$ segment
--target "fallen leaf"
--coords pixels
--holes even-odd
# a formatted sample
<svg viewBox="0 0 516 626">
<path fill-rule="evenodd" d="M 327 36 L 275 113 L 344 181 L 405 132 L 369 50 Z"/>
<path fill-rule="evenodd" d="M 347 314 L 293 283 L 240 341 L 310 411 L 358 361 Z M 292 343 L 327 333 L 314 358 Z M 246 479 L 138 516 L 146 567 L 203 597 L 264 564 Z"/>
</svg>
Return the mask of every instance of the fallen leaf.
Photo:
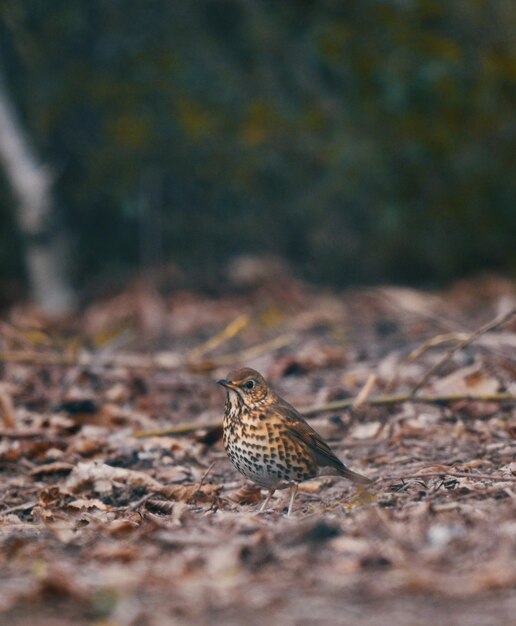
<svg viewBox="0 0 516 626">
<path fill-rule="evenodd" d="M 74 469 L 74 465 L 69 463 L 60 461 L 55 462 L 46 464 L 32 469 L 30 473 L 33 476 L 40 476 L 52 474 L 57 473 L 70 473 Z"/>
<path fill-rule="evenodd" d="M 68 503 L 67 507 L 75 508 L 81 510 L 95 508 L 103 511 L 108 510 L 108 506 L 101 501 L 94 498 L 90 499 L 84 498 L 80 498 Z"/>
<path fill-rule="evenodd" d="M 124 484 L 134 488 L 143 488 L 150 491 L 161 492 L 165 487 L 157 481 L 144 472 L 115 467 L 99 462 L 81 462 L 73 470 L 66 483 L 66 487 L 72 491 L 77 491 L 87 485 L 93 485 L 94 490 L 100 493 L 109 493 L 112 491 L 114 482 Z"/>
<path fill-rule="evenodd" d="M 440 395 L 457 394 L 486 395 L 496 393 L 500 387 L 500 383 L 494 378 L 481 369 L 481 365 L 475 364 L 470 366 L 461 368 L 442 378 L 435 380 L 432 384 L 433 392 Z"/>
</svg>

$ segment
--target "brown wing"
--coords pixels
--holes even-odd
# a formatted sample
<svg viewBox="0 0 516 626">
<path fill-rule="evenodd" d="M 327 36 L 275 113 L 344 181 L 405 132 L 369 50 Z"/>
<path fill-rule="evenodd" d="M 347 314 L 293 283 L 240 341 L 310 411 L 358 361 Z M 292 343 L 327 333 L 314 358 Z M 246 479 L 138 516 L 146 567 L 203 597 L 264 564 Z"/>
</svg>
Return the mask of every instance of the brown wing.
<svg viewBox="0 0 516 626">
<path fill-rule="evenodd" d="M 280 411 L 285 420 L 285 425 L 289 433 L 312 452 L 318 465 L 328 465 L 333 466 L 337 469 L 344 469 L 344 465 L 322 438 L 303 418 L 294 407 L 285 402 L 273 408 Z"/>
<path fill-rule="evenodd" d="M 274 410 L 280 410 L 285 419 L 285 425 L 290 435 L 303 445 L 312 453 L 317 464 L 323 467 L 328 466 L 334 468 L 341 475 L 355 482 L 366 484 L 372 482 L 370 479 L 352 471 L 336 456 L 328 445 L 316 431 L 310 426 L 293 406 L 284 401 L 281 404 L 275 405 Z"/>
</svg>

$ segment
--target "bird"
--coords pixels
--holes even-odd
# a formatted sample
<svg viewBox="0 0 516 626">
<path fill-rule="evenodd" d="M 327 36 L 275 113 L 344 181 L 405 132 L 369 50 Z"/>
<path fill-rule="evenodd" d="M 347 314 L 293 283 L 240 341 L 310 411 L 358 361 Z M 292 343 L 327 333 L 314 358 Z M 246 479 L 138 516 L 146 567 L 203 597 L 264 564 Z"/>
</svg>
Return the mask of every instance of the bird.
<svg viewBox="0 0 516 626">
<path fill-rule="evenodd" d="M 230 460 L 240 473 L 261 487 L 268 489 L 268 494 L 259 511 L 265 510 L 276 489 L 290 488 L 290 498 L 287 515 L 291 515 L 299 483 L 317 476 L 334 475 L 346 478 L 357 484 L 368 485 L 372 480 L 349 469 L 335 454 L 319 434 L 310 426 L 296 409 L 273 390 L 258 371 L 247 367 L 227 373 L 227 377 L 217 382 L 227 390 L 223 423 L 223 444 Z"/>
</svg>

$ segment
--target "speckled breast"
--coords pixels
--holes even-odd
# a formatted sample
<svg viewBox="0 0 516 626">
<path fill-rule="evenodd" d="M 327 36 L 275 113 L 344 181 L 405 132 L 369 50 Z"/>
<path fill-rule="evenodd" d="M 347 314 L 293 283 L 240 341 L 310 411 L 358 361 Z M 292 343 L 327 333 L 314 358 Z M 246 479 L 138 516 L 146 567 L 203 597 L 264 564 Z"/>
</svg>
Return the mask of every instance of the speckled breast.
<svg viewBox="0 0 516 626">
<path fill-rule="evenodd" d="M 223 423 L 223 441 L 225 449 L 231 461 L 244 476 L 262 486 L 269 488 L 280 488 L 312 478 L 317 475 L 317 465 L 313 459 L 300 444 L 292 439 L 280 421 L 268 419 L 266 415 L 257 411 L 251 411 L 246 407 L 242 407 L 237 410 L 228 402 Z"/>
</svg>

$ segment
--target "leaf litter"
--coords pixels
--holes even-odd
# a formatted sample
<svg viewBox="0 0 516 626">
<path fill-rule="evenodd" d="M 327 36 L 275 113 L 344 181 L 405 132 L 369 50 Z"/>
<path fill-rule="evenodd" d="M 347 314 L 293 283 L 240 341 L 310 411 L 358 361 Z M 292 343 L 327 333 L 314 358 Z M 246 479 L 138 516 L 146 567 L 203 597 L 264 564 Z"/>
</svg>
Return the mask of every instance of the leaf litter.
<svg viewBox="0 0 516 626">
<path fill-rule="evenodd" d="M 6 313 L 0 327 L 0 469 L 2 484 L 0 507 L 0 623 L 45 625 L 86 624 L 131 626 L 177 624 L 340 624 L 510 624 L 516 612 L 516 429 L 515 286 L 495 279 L 489 287 L 463 282 L 440 294 L 388 288 L 328 294 L 295 282 L 283 292 L 260 286 L 210 297 L 182 291 L 163 296 L 145 287 L 90 306 L 81 317 L 56 324 L 21 306 Z M 360 491 L 341 479 L 323 478 L 301 484 L 293 518 L 286 518 L 287 493 L 277 492 L 267 513 L 256 514 L 264 493 L 238 476 L 222 449 L 220 424 L 224 399 L 214 381 L 239 364 L 258 368 L 295 406 L 306 407 L 311 422 L 350 466 L 376 480 L 372 488 Z"/>
</svg>

